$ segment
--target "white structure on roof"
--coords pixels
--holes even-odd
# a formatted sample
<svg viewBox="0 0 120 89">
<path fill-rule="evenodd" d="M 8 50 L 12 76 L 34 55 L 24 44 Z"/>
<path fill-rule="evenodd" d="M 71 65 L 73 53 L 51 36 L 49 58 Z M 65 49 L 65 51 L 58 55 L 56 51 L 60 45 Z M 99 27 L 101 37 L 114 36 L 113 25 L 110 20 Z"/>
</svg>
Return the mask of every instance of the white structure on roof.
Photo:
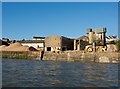
<svg viewBox="0 0 120 89">
<path fill-rule="evenodd" d="M 106 42 L 108 43 L 112 41 L 116 41 L 117 40 L 117 36 L 106 36 Z"/>
</svg>

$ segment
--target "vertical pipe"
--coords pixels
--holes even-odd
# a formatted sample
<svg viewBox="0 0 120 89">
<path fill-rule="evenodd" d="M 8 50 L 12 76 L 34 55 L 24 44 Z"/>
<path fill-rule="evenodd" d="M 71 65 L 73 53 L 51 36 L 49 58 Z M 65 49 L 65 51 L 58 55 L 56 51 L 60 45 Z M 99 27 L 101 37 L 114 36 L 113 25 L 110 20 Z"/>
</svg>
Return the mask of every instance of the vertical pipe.
<svg viewBox="0 0 120 89">
<path fill-rule="evenodd" d="M 76 50 L 76 40 L 74 40 L 74 50 Z"/>
</svg>

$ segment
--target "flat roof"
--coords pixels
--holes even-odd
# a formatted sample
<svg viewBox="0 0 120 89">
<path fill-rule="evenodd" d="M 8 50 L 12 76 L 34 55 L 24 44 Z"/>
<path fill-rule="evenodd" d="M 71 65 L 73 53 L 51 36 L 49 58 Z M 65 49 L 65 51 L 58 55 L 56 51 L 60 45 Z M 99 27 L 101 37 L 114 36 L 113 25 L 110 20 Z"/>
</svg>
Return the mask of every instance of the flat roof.
<svg viewBox="0 0 120 89">
<path fill-rule="evenodd" d="M 33 36 L 34 39 L 45 39 L 45 37 L 41 37 Z"/>
<path fill-rule="evenodd" d="M 21 40 L 16 42 L 25 43 L 44 43 L 44 40 L 23 40 L 25 41 Z"/>
</svg>

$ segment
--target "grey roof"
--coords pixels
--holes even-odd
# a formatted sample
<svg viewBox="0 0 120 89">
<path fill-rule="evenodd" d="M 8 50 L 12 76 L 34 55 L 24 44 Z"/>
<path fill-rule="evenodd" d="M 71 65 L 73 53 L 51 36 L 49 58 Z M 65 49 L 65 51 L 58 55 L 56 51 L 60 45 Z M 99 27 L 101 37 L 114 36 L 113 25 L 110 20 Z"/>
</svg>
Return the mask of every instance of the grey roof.
<svg viewBox="0 0 120 89">
<path fill-rule="evenodd" d="M 21 40 L 19 41 L 16 42 L 25 43 L 44 43 L 44 40 Z"/>
<path fill-rule="evenodd" d="M 37 39 L 45 39 L 45 37 L 37 37 L 35 36 L 32 38 Z"/>
</svg>

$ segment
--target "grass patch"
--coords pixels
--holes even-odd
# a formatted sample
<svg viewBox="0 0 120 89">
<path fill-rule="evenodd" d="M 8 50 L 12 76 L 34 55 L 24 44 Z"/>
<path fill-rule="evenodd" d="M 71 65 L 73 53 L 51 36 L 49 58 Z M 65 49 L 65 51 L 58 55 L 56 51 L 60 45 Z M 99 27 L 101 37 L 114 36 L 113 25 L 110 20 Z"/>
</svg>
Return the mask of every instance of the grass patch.
<svg viewBox="0 0 120 89">
<path fill-rule="evenodd" d="M 16 55 L 4 54 L 3 53 L 2 58 L 6 58 L 19 59 L 28 59 L 31 58 L 26 55 L 17 55 L 19 54 Z"/>
</svg>

